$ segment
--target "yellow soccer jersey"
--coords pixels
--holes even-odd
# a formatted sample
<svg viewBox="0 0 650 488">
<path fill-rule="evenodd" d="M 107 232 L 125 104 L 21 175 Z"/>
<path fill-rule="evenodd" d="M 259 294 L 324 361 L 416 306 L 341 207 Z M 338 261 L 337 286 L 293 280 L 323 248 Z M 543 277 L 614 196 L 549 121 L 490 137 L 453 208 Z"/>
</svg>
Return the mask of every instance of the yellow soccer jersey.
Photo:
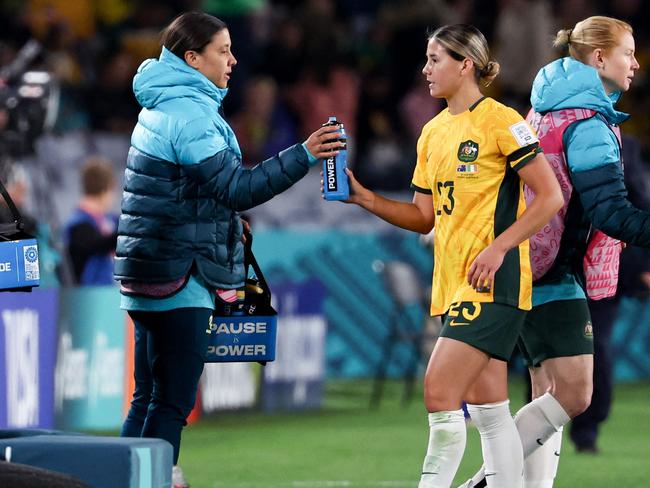
<svg viewBox="0 0 650 488">
<path fill-rule="evenodd" d="M 431 314 L 438 315 L 446 312 L 452 303 L 465 301 L 502 303 L 526 310 L 531 308 L 532 277 L 527 240 L 507 253 L 489 292 L 477 292 L 466 282 L 469 269 L 476 256 L 520 216 L 526 208 L 522 183 L 517 172 L 541 151 L 536 134 L 516 111 L 490 98 L 482 98 L 467 111 L 453 116 L 447 108 L 425 125 L 417 144 L 417 162 L 412 181 L 412 189 L 432 195 L 435 212 L 434 261 Z"/>
</svg>

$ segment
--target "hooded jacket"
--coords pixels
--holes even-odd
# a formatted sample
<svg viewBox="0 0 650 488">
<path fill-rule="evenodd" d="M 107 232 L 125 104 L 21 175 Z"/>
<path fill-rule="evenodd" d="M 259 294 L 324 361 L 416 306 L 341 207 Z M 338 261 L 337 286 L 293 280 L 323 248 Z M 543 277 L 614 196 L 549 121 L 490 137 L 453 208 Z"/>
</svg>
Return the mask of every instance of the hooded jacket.
<svg viewBox="0 0 650 488">
<path fill-rule="evenodd" d="M 143 107 L 131 139 L 131 148 L 128 155 L 114 269 L 115 279 L 144 283 L 167 283 L 181 279 L 194 269 L 209 287 L 234 288 L 244 285 L 242 226 L 237 212 L 249 209 L 266 201 L 291 186 L 307 173 L 310 159 L 303 146 L 295 145 L 251 169 L 241 167 L 241 152 L 234 133 L 219 112 L 226 90 L 216 87 L 209 79 L 163 47 L 160 58 L 146 60 L 139 68 L 133 82 L 135 97 Z"/>
<path fill-rule="evenodd" d="M 602 231 L 609 236 L 627 243 L 650 247 L 650 214 L 634 207 L 628 200 L 623 177 L 621 148 L 616 136 L 609 126 L 617 126 L 630 116 L 615 109 L 615 104 L 621 96 L 618 92 L 608 96 L 595 69 L 570 57 L 566 57 L 555 61 L 542 68 L 534 80 L 531 95 L 532 110 L 542 115 L 554 111 L 571 108 L 589 109 L 597 112 L 597 116 L 577 121 L 568 127 L 563 134 L 563 142 L 569 174 L 574 190 L 567 212 L 565 234 L 562 239 L 558 259 L 572 260 L 566 263 L 567 274 L 553 284 L 536 286 L 533 295 L 533 305 L 559 299 L 584 298 L 584 292 L 578 285 L 586 244 L 579 254 L 572 249 L 576 241 L 586 240 L 587 235 L 592 227 Z M 564 238 L 573 235 L 572 240 Z"/>
</svg>

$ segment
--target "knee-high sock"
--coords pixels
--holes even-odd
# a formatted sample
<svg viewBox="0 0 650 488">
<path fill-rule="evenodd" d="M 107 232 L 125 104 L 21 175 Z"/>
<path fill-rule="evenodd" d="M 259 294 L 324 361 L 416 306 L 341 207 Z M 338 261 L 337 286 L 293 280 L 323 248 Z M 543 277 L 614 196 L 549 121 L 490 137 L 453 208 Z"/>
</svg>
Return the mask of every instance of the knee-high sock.
<svg viewBox="0 0 650 488">
<path fill-rule="evenodd" d="M 468 404 L 468 410 L 473 421 L 480 433 L 486 478 L 488 488 L 521 488 L 523 484 L 523 452 L 517 428 L 510 412 L 508 400 L 502 402 L 491 404 L 476 405 Z"/>
<path fill-rule="evenodd" d="M 570 420 L 570 418 L 564 409 L 550 393 L 547 393 L 525 405 L 517 413 L 514 419 L 521 439 L 524 458 L 525 459 Z M 464 485 L 469 487 L 480 486 L 480 482 L 485 479 L 485 471 L 482 466 L 481 469 Z"/>
<path fill-rule="evenodd" d="M 544 444 L 548 439 L 568 422 L 570 418 L 564 409 L 550 393 L 546 393 L 523 407 L 518 411 L 515 417 L 515 421 L 521 438 L 524 455 L 525 459 L 534 451 Z"/>
<path fill-rule="evenodd" d="M 460 464 L 464 452 L 466 441 L 466 428 L 463 410 L 459 409 L 455 411 L 442 411 L 428 414 L 430 432 L 427 453 L 424 460 L 420 482 L 417 488 L 449 488 Z"/>
<path fill-rule="evenodd" d="M 563 427 L 549 437 L 544 444 L 531 453 L 526 459 L 524 465 L 524 488 L 552 488 L 557 471 L 560 457 Z"/>
</svg>

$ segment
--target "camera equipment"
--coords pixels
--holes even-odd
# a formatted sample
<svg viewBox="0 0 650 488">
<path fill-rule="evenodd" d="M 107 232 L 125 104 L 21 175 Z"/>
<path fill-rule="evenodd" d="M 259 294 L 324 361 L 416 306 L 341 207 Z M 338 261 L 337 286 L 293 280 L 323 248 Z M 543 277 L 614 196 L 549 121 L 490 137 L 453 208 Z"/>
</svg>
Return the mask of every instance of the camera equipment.
<svg viewBox="0 0 650 488">
<path fill-rule="evenodd" d="M 59 84 L 52 75 L 44 71 L 28 71 L 29 66 L 42 51 L 40 44 L 34 40 L 30 40 L 21 48 L 13 62 L 4 67 L 0 68 L 0 112 L 5 112 L 6 123 L 0 127 L 0 153 L 6 157 L 18 158 L 34 153 L 34 143 L 39 135 L 53 127 L 58 113 L 60 95 Z"/>
</svg>

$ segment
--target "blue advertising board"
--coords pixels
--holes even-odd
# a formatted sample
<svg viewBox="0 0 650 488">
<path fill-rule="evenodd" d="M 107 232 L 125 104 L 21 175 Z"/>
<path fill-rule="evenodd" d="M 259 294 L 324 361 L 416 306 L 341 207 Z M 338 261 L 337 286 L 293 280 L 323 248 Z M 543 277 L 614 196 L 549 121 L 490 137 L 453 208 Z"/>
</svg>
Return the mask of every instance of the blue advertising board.
<svg viewBox="0 0 650 488">
<path fill-rule="evenodd" d="M 36 239 L 31 238 L 11 241 L 0 242 L 0 290 L 27 288 L 35 287 L 39 285 L 40 280 L 38 248 Z"/>
<path fill-rule="evenodd" d="M 318 280 L 310 280 L 303 283 L 286 283 L 272 286 L 274 305 L 278 313 L 277 348 L 275 361 L 267 364 L 263 369 L 263 377 L 261 401 L 263 409 L 269 411 L 311 409 L 320 407 L 322 400 L 325 375 L 325 353 L 326 323 L 322 310 L 324 295 L 324 288 Z"/>
<path fill-rule="evenodd" d="M 29 293 L 0 293 L 0 428 L 52 428 L 54 424 L 53 402 L 54 394 L 54 372 L 56 357 L 56 321 L 58 309 L 58 291 L 54 289 L 36 289 Z"/>
<path fill-rule="evenodd" d="M 113 429 L 121 426 L 124 394 L 125 356 L 125 312 L 119 308 L 120 296 L 118 287 L 112 286 L 100 286 L 61 290 L 61 310 L 59 328 L 58 360 L 56 369 L 57 383 L 55 406 L 57 425 L 61 428 L 74 430 L 91 429 Z"/>
</svg>

